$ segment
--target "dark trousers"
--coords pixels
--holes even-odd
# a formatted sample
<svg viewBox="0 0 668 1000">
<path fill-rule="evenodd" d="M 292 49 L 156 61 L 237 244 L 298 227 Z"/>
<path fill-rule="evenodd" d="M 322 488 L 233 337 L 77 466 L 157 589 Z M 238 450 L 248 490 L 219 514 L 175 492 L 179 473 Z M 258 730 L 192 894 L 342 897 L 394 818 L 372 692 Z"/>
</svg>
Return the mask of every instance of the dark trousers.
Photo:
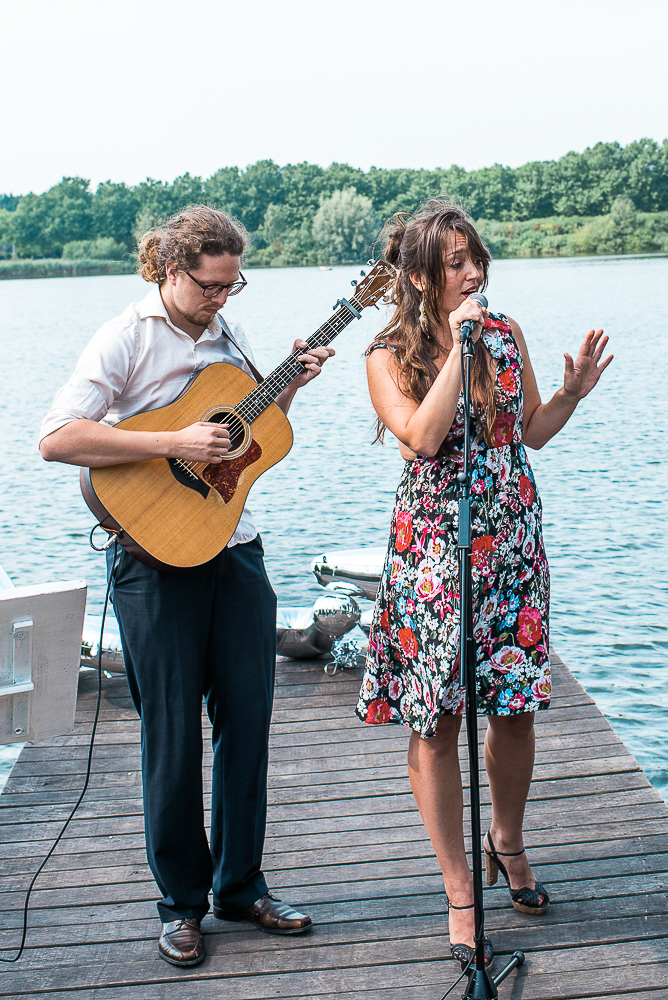
<svg viewBox="0 0 668 1000">
<path fill-rule="evenodd" d="M 212 886 L 214 902 L 245 908 L 268 891 L 261 867 L 266 820 L 266 786 L 269 728 L 274 687 L 276 599 L 264 569 L 260 538 L 225 549 L 209 563 L 175 573 L 163 573 L 147 568 L 121 549 L 116 559 L 113 602 L 120 629 L 130 691 L 141 720 L 142 771 L 147 859 L 163 898 L 157 907 L 164 923 L 180 917 L 202 918 L 209 909 L 208 894 Z M 213 766 L 210 846 L 204 826 L 201 717 L 203 696 L 212 725 Z"/>
</svg>

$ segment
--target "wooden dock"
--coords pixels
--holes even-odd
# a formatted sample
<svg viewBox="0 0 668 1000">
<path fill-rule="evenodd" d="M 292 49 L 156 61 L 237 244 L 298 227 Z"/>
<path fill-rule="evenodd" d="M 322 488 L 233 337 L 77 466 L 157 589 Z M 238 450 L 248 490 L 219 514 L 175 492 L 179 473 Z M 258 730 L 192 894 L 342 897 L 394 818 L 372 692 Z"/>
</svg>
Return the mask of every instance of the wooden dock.
<svg viewBox="0 0 668 1000">
<path fill-rule="evenodd" d="M 399 727 L 366 728 L 353 717 L 360 671 L 325 676 L 321 662 L 280 662 L 272 735 L 269 824 L 265 863 L 271 889 L 314 917 L 312 933 L 285 939 L 262 934 L 251 926 L 205 918 L 207 959 L 192 970 L 177 969 L 158 958 L 156 896 L 143 845 L 138 723 L 122 676 L 106 681 L 91 786 L 78 814 L 40 878 L 33 896 L 26 953 L 17 964 L 0 967 L 0 995 L 71 1000 L 263 1000 L 276 997 L 333 1000 L 439 1000 L 459 971 L 448 955 L 443 882 L 410 793 L 405 764 L 407 732 Z M 502 956 L 522 947 L 528 960 L 500 986 L 500 997 L 657 1000 L 668 996 L 668 809 L 583 688 L 555 656 L 553 709 L 538 716 L 538 756 L 525 827 L 530 860 L 555 900 L 546 917 L 531 917 L 514 912 L 505 887 L 485 890 L 487 928 Z M 81 790 L 95 697 L 95 676 L 82 678 L 76 734 L 25 747 L 0 800 L 2 887 L 0 945 L 5 958 L 19 942 L 23 892 Z M 487 786 L 483 787 L 483 826 L 489 814 Z"/>
</svg>

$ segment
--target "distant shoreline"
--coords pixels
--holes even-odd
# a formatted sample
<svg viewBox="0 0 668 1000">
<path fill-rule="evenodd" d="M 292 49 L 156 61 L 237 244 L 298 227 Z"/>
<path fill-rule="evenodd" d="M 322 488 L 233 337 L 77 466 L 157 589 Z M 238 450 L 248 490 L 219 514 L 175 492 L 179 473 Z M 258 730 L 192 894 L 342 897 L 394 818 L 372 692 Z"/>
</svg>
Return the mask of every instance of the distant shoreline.
<svg viewBox="0 0 668 1000">
<path fill-rule="evenodd" d="M 73 261 L 57 258 L 53 259 L 19 260 L 0 261 L 0 280 L 9 280 L 64 277 L 129 275 L 136 273 L 136 266 L 134 262 L 94 260 Z M 540 260 L 544 261 L 565 260 L 607 259 L 653 258 L 668 257 L 668 251 L 609 254 L 552 254 L 531 256 L 527 255 L 507 256 L 495 255 L 493 260 Z M 318 265 L 303 265 L 299 264 L 287 265 L 250 265 L 246 264 L 244 270 L 272 269 L 309 266 L 316 269 Z M 358 266 L 367 262 L 361 260 L 330 266 Z"/>
<path fill-rule="evenodd" d="M 132 274 L 136 272 L 136 262 L 132 262 L 108 260 L 68 260 L 60 258 L 45 259 L 13 259 L 0 261 L 0 280 L 61 277 Z"/>
</svg>

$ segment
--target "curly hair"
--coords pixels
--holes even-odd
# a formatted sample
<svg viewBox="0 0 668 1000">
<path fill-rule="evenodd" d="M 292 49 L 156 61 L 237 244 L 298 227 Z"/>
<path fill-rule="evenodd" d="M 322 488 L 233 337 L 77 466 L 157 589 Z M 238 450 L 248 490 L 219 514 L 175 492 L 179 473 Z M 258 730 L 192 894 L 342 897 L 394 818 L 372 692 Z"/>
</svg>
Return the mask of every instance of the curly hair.
<svg viewBox="0 0 668 1000">
<path fill-rule="evenodd" d="M 139 241 L 138 251 L 139 273 L 145 280 L 161 284 L 167 279 L 166 266 L 171 263 L 181 272 L 196 268 L 202 253 L 217 256 L 225 254 L 242 257 L 249 247 L 250 239 L 243 225 L 222 212 L 202 204 L 198 204 L 187 208 L 145 233 Z"/>
<path fill-rule="evenodd" d="M 423 401 L 440 370 L 438 362 L 444 350 L 428 328 L 439 323 L 439 300 L 446 283 L 446 248 L 448 236 L 459 234 L 465 238 L 470 255 L 481 263 L 483 274 L 482 288 L 486 288 L 491 254 L 463 209 L 442 200 L 430 200 L 416 214 L 396 213 L 384 228 L 385 244 L 385 259 L 397 268 L 397 277 L 389 299 L 395 310 L 389 323 L 374 339 L 373 343 L 388 342 L 397 350 L 392 361 L 400 388 L 407 397 L 419 403 Z M 492 441 L 492 428 L 496 415 L 494 378 L 490 366 L 488 352 L 480 338 L 476 343 L 472 372 L 472 399 L 475 410 L 482 420 L 484 438 L 489 445 Z M 382 440 L 385 429 L 380 419 L 377 424 L 376 440 Z M 411 274 L 420 277 L 423 291 L 417 288 L 410 279 Z M 423 305 L 428 330 L 422 328 L 420 313 Z"/>
</svg>

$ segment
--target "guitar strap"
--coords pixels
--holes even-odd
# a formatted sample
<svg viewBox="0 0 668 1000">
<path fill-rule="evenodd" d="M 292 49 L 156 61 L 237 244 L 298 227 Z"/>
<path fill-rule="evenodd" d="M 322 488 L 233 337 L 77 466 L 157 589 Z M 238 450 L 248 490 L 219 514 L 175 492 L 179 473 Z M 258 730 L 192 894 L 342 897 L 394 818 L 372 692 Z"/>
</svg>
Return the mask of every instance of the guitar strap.
<svg viewBox="0 0 668 1000">
<path fill-rule="evenodd" d="M 233 338 L 228 326 L 221 313 L 218 313 L 218 318 L 221 324 L 223 331 L 229 340 L 237 349 L 249 367 L 257 382 L 260 383 L 264 381 L 264 377 Z"/>
</svg>

